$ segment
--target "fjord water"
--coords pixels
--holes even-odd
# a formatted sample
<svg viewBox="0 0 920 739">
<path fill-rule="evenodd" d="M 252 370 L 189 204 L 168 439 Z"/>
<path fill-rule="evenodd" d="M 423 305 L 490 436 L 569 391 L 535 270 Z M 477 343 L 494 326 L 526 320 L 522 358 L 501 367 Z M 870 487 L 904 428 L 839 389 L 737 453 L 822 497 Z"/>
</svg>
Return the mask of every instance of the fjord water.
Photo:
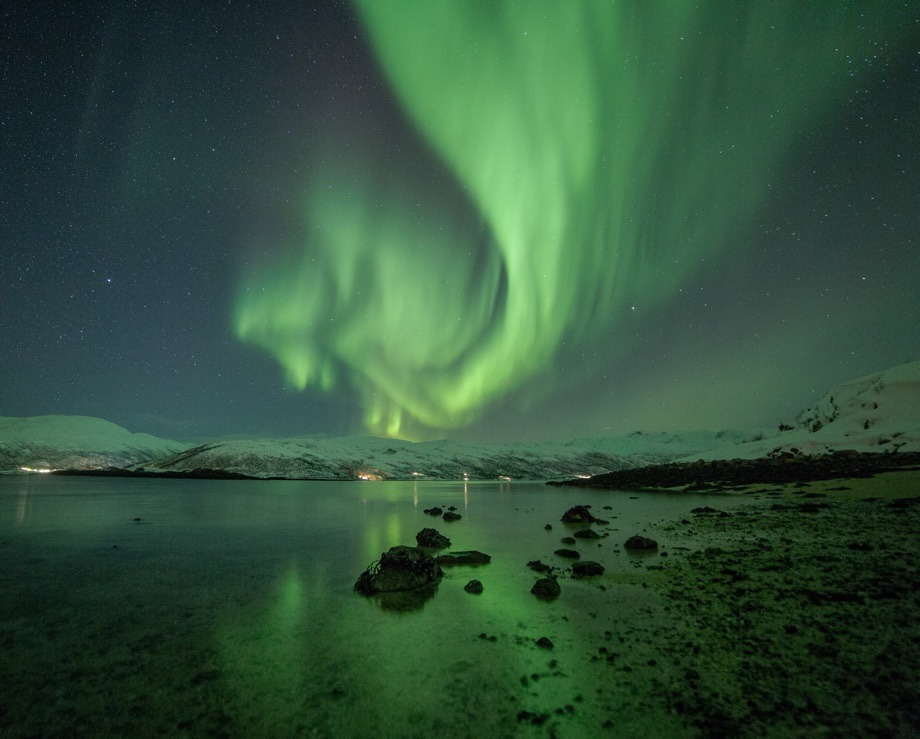
<svg viewBox="0 0 920 739">
<path fill-rule="evenodd" d="M 296 734 L 406 736 L 509 735 L 538 728 L 518 721 L 520 711 L 558 715 L 560 735 L 592 734 L 605 719 L 667 729 L 669 719 L 650 696 L 615 697 L 601 689 L 607 679 L 587 658 L 599 642 L 661 618 L 660 598 L 645 580 L 654 575 L 654 560 L 630 558 L 621 543 L 635 532 L 656 537 L 665 549 L 674 544 L 660 527 L 700 505 L 734 506 L 740 501 L 712 496 L 648 495 L 549 488 L 541 483 L 217 481 L 4 476 L 0 478 L 0 728 L 4 735 L 171 733 L 286 736 Z M 403 612 L 352 592 L 356 577 L 389 546 L 415 543 L 415 533 L 430 525 L 452 538 L 452 550 L 479 549 L 493 556 L 488 566 L 447 568 L 436 593 L 419 608 Z M 561 580 L 563 594 L 555 602 L 541 602 L 528 592 L 537 576 L 525 564 L 535 558 L 562 568 L 569 564 L 552 553 L 571 529 L 559 521 L 564 510 L 577 503 L 591 503 L 595 515 L 610 519 L 607 539 L 577 544 L 585 559 L 601 561 L 607 573 L 589 581 Z M 456 506 L 463 519 L 449 524 L 422 512 L 432 506 Z M 462 588 L 472 577 L 483 581 L 483 595 L 468 595 Z M 555 643 L 552 652 L 535 646 L 542 635 Z"/>
</svg>

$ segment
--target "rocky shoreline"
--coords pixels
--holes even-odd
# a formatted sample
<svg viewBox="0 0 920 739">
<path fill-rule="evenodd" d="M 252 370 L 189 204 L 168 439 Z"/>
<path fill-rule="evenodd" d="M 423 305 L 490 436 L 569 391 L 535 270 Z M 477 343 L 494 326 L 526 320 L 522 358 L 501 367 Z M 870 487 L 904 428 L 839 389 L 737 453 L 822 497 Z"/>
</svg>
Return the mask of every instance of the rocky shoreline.
<svg viewBox="0 0 920 739">
<path fill-rule="evenodd" d="M 780 485 L 846 478 L 864 478 L 888 471 L 920 469 L 920 453 L 866 453 L 848 451 L 812 456 L 787 452 L 764 458 L 749 460 L 744 459 L 679 462 L 625 469 L 593 476 L 589 478 L 547 482 L 548 485 L 627 490 L 645 490 L 682 488 L 689 492 L 703 492 L 740 489 L 754 485 Z"/>
<path fill-rule="evenodd" d="M 638 586 L 655 605 L 645 608 L 648 622 L 604 632 L 580 670 L 602 669 L 598 690 L 600 728 L 622 730 L 630 736 L 664 705 L 660 730 L 706 736 L 917 736 L 920 730 L 920 630 L 914 617 L 920 607 L 920 569 L 916 557 L 917 534 L 920 529 L 920 473 L 903 471 L 874 477 L 752 488 L 741 505 L 695 508 L 689 515 L 650 526 L 651 532 L 669 543 L 661 549 L 630 557 L 634 575 L 614 575 L 604 583 L 616 602 Z M 546 709 L 532 714 L 552 730 L 565 729 L 566 714 Z"/>
<path fill-rule="evenodd" d="M 562 680 L 565 673 L 596 676 L 597 695 L 562 706 L 531 699 L 515 716 L 520 727 L 539 727 L 550 735 L 580 725 L 583 710 L 593 714 L 596 729 L 632 731 L 656 716 L 661 730 L 712 736 L 814 735 L 915 736 L 920 729 L 920 633 L 914 615 L 920 608 L 920 571 L 915 552 L 920 522 L 920 473 L 903 471 L 870 479 L 864 476 L 838 480 L 752 488 L 742 504 L 694 508 L 686 516 L 649 524 L 649 531 L 666 544 L 621 532 L 608 542 L 625 553 L 633 572 L 604 574 L 606 568 L 571 549 L 572 564 L 550 565 L 535 559 L 526 565 L 538 575 L 531 592 L 539 601 L 555 602 L 563 589 L 597 588 L 596 643 L 585 652 L 568 653 L 557 643 L 557 633 L 513 637 L 552 651 L 545 675 Z M 587 503 L 566 510 L 561 519 L 579 533 L 598 527 L 603 542 L 617 523 L 596 517 Z M 615 618 L 624 598 L 640 598 L 648 619 Z M 534 686 L 545 673 L 522 674 L 521 685 Z M 593 538 L 571 536 L 569 542 L 597 546 Z M 606 547 L 598 553 L 609 560 Z M 572 612 L 563 619 L 583 617 Z"/>
<path fill-rule="evenodd" d="M 681 557 L 671 557 L 658 574 L 668 616 L 683 625 L 661 631 L 655 638 L 676 679 L 659 685 L 671 708 L 706 735 L 791 735 L 916 736 L 920 728 L 920 635 L 915 616 L 920 606 L 920 568 L 916 560 L 917 533 L 920 529 L 920 503 L 914 475 L 907 487 L 913 498 L 845 497 L 861 484 L 874 493 L 879 483 L 852 481 L 845 485 L 766 491 L 757 496 L 767 498 L 729 512 L 709 510 L 670 524 L 665 533 L 707 544 Z"/>
</svg>

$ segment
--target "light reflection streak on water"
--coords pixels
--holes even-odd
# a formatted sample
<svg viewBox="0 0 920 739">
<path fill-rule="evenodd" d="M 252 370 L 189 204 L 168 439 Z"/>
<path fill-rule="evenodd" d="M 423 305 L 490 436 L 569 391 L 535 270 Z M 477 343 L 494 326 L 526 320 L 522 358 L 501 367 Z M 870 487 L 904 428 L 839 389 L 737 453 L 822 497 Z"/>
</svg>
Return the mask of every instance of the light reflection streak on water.
<svg viewBox="0 0 920 739">
<path fill-rule="evenodd" d="M 24 525 L 26 522 L 29 499 L 29 490 L 24 486 L 20 491 L 17 502 L 16 521 L 18 525 Z"/>
</svg>

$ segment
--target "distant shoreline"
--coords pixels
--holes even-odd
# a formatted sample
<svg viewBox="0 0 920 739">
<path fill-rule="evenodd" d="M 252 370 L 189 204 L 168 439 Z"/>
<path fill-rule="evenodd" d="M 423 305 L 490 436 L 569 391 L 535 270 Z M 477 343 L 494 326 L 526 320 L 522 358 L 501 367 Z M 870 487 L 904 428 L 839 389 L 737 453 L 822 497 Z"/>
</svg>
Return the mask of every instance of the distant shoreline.
<svg viewBox="0 0 920 739">
<path fill-rule="evenodd" d="M 852 451 L 841 451 L 819 456 L 795 455 L 787 453 L 760 459 L 706 460 L 690 462 L 674 462 L 622 470 L 596 475 L 590 478 L 550 481 L 547 485 L 628 490 L 652 490 L 682 488 L 687 492 L 706 492 L 739 490 L 752 485 L 772 484 L 780 485 L 837 479 L 871 477 L 879 473 L 899 470 L 920 469 L 920 452 L 892 453 L 867 453 Z"/>
<path fill-rule="evenodd" d="M 255 480 L 260 481 L 275 480 L 308 480 L 313 478 L 263 477 L 216 469 L 198 468 L 186 471 L 169 470 L 165 471 L 135 470 L 120 468 L 106 468 L 102 469 L 54 469 L 48 474 L 62 476 L 136 478 L 225 480 Z"/>
<path fill-rule="evenodd" d="M 728 492 L 742 490 L 752 485 L 782 485 L 824 480 L 871 477 L 880 473 L 899 470 L 920 469 L 920 452 L 884 453 L 867 453 L 852 451 L 842 451 L 819 456 L 795 455 L 787 453 L 761 459 L 705 460 L 690 462 L 673 462 L 619 470 L 578 479 L 550 480 L 545 484 L 553 486 L 627 490 L 631 491 L 672 489 L 680 489 L 684 492 Z M 262 476 L 211 468 L 157 471 L 142 469 L 107 468 L 103 469 L 68 469 L 52 470 L 49 474 L 65 476 L 132 478 L 277 481 L 282 480 L 299 481 L 348 482 L 354 478 L 335 478 Z M 429 481 L 451 481 L 446 478 L 426 477 Z M 484 479 L 476 479 L 469 482 L 489 481 Z"/>
</svg>

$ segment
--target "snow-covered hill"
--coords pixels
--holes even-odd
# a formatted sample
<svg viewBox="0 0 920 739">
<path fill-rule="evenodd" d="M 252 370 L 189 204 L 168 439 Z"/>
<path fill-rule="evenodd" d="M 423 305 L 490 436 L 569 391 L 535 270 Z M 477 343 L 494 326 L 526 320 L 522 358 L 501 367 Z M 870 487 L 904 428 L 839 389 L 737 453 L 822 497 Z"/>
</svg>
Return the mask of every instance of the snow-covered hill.
<svg viewBox="0 0 920 739">
<path fill-rule="evenodd" d="M 734 448 L 713 449 L 701 454 L 688 455 L 687 459 L 724 459 L 735 458 L 752 459 L 788 452 L 815 455 L 837 450 L 854 450 L 864 452 L 920 451 L 920 361 L 915 361 L 845 383 L 836 387 L 812 406 L 800 413 L 792 422 L 781 427 L 779 432 Z"/>
<path fill-rule="evenodd" d="M 49 415 L 27 418 L 0 417 L 0 471 L 16 471 L 26 468 L 37 470 L 68 468 L 79 469 L 91 469 L 109 467 L 123 467 L 162 457 L 183 450 L 187 445 L 141 433 L 132 433 L 112 423 L 94 417 Z"/>
<path fill-rule="evenodd" d="M 519 479 L 541 479 L 550 477 L 586 475 L 665 461 L 713 448 L 734 447 L 753 436 L 729 432 L 695 432 L 680 434 L 648 434 L 637 432 L 625 436 L 588 439 L 558 443 L 475 444 L 451 441 L 414 442 L 370 437 L 317 437 L 220 441 L 195 447 L 141 466 L 148 471 L 190 471 L 198 469 L 213 469 L 262 477 L 334 479 L 416 479 L 495 479 L 504 476 Z"/>
</svg>

